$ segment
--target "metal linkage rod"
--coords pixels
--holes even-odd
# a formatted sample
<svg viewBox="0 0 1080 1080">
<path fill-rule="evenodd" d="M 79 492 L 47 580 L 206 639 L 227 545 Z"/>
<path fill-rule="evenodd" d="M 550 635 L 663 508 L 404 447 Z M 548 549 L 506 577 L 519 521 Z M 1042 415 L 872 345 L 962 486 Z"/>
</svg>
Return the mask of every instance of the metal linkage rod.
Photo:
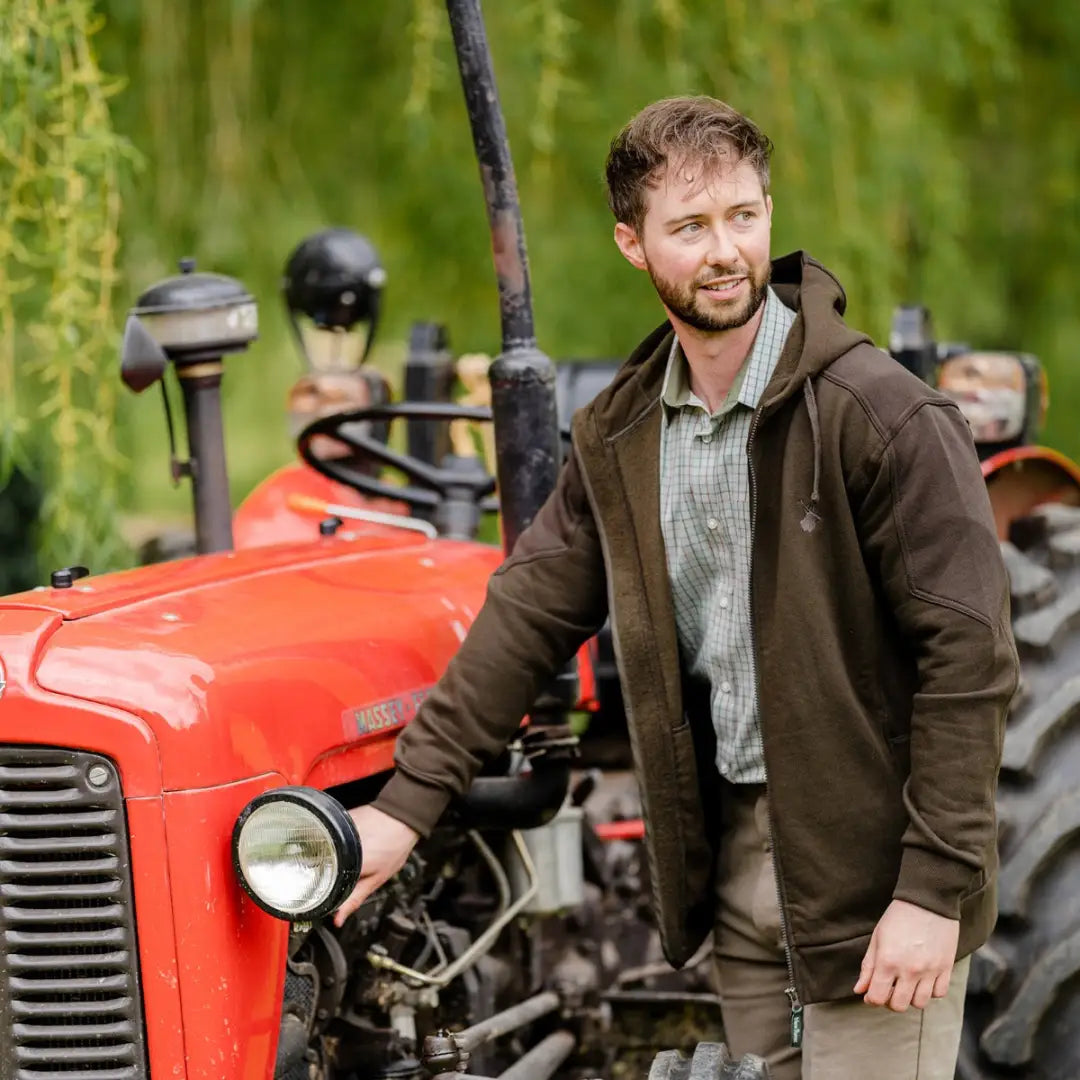
<svg viewBox="0 0 1080 1080">
<path fill-rule="evenodd" d="M 498 1080 L 548 1080 L 572 1052 L 576 1044 L 576 1040 L 573 1034 L 567 1031 L 556 1031 L 544 1039 L 530 1050 L 512 1066 L 499 1075 Z"/>
<path fill-rule="evenodd" d="M 480 1046 L 511 1032 L 557 1009 L 560 1004 L 559 995 L 551 990 L 536 995 L 455 1034 L 454 1038 L 462 1050 L 470 1053 Z"/>
</svg>

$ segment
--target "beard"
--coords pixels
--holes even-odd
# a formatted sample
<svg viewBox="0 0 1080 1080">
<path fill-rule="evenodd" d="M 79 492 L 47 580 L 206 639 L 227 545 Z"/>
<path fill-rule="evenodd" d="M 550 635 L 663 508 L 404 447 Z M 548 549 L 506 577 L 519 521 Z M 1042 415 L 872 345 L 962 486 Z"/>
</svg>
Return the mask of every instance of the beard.
<svg viewBox="0 0 1080 1080">
<path fill-rule="evenodd" d="M 758 311 L 765 299 L 771 275 L 771 263 L 767 262 L 757 270 L 742 266 L 709 266 L 693 283 L 677 283 L 661 277 L 646 258 L 648 272 L 661 301 L 670 312 L 690 327 L 703 332 L 716 332 L 734 329 L 745 325 Z M 700 288 L 708 281 L 745 274 L 749 289 L 745 297 L 730 301 L 719 300 L 710 302 L 701 296 Z"/>
</svg>

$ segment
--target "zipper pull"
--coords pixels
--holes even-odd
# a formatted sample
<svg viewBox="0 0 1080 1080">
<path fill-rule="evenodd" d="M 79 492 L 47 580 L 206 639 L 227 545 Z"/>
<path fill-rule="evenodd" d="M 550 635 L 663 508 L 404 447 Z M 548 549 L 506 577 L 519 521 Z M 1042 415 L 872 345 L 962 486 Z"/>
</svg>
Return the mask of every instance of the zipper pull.
<svg viewBox="0 0 1080 1080">
<path fill-rule="evenodd" d="M 792 986 L 784 990 L 791 1004 L 790 1027 L 790 1045 L 794 1048 L 800 1048 L 802 1044 L 804 1024 L 803 1007 L 799 1002 L 796 988 Z"/>
</svg>

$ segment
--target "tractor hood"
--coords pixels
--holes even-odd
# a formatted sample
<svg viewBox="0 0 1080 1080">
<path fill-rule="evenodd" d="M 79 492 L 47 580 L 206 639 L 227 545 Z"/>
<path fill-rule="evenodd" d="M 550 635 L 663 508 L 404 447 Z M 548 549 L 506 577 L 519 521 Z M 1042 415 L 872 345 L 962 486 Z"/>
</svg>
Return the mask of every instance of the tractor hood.
<svg viewBox="0 0 1080 1080">
<path fill-rule="evenodd" d="M 503 557 L 497 549 L 478 544 L 430 540 L 394 529 L 373 527 L 362 535 L 212 555 L 75 582 L 74 588 L 37 590 L 3 600 L 0 610 L 35 609 L 61 620 L 39 649 L 34 678 L 41 689 L 124 710 L 141 718 L 158 744 L 163 790 L 199 789 L 274 771 L 291 783 L 338 784 L 389 767 L 396 730 L 407 723 L 460 644 L 482 602 L 488 577 Z"/>
</svg>

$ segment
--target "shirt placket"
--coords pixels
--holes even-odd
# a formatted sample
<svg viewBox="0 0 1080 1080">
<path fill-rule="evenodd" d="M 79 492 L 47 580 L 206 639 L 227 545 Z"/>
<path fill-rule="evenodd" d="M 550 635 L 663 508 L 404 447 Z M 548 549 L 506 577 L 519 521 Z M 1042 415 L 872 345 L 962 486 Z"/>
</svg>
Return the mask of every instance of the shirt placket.
<svg viewBox="0 0 1080 1080">
<path fill-rule="evenodd" d="M 707 596 L 707 641 L 713 643 L 711 651 L 706 645 L 706 667 L 712 674 L 712 703 L 720 758 L 730 764 L 738 760 L 742 721 L 739 708 L 738 683 L 734 652 L 738 613 L 734 601 L 738 580 L 738 522 L 732 518 L 741 511 L 737 504 L 737 486 L 732 468 L 737 467 L 729 452 L 733 432 L 725 429 L 738 425 L 738 417 L 734 410 L 712 420 L 712 436 L 719 441 L 709 458 L 708 490 L 714 493 L 715 503 L 713 518 L 716 524 L 712 529 L 714 568 Z"/>
<path fill-rule="evenodd" d="M 793 318 L 770 293 L 760 331 L 737 389 L 732 391 L 719 414 L 713 416 L 687 386 L 687 374 L 673 376 L 671 396 L 665 376 L 665 425 L 662 440 L 662 508 L 664 532 L 680 645 L 690 672 L 710 685 L 711 713 L 717 737 L 717 763 L 723 773 L 738 783 L 763 779 L 763 754 L 754 693 L 754 662 L 748 601 L 750 548 L 749 480 L 745 452 L 751 414 L 774 367 Z M 669 375 L 681 359 L 674 342 L 669 360 Z"/>
</svg>

